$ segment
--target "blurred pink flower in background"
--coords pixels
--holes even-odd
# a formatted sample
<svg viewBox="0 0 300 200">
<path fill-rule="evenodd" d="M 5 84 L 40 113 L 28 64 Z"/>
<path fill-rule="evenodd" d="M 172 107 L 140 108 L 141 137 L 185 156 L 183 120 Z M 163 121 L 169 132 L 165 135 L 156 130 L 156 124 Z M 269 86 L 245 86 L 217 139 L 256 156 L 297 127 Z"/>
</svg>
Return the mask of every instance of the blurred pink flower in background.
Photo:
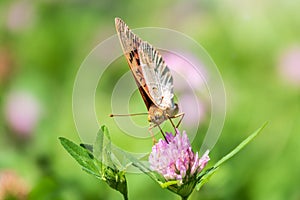
<svg viewBox="0 0 300 200">
<path fill-rule="evenodd" d="M 15 91 L 11 93 L 7 96 L 5 108 L 6 119 L 8 124 L 11 129 L 21 136 L 29 136 L 34 130 L 39 120 L 41 112 L 41 106 L 37 98 L 30 93 L 26 91 Z"/>
<path fill-rule="evenodd" d="M 198 122 L 202 123 L 206 115 L 206 108 L 204 103 L 200 100 L 196 101 L 194 97 L 190 94 L 182 94 L 180 98 L 179 107 L 184 111 L 182 112 L 189 113 L 184 116 L 184 123 L 188 126 L 195 126 Z"/>
<path fill-rule="evenodd" d="M 31 24 L 33 20 L 34 12 L 32 4 L 31 5 L 30 1 L 22 0 L 24 1 L 16 1 L 11 4 L 10 7 L 7 12 L 7 25 L 8 29 L 15 31 L 26 28 L 27 27 Z"/>
<path fill-rule="evenodd" d="M 198 89 L 205 86 L 205 82 L 204 78 L 206 77 L 206 72 L 204 68 L 202 63 L 196 58 L 194 56 L 189 54 L 185 55 L 175 55 L 177 54 L 166 52 L 168 53 L 164 53 L 164 58 L 166 63 L 169 67 L 172 70 L 176 72 L 172 74 L 176 80 L 175 82 L 174 80 L 174 85 L 177 90 L 186 90 L 188 86 L 193 88 L 193 89 L 197 88 Z M 183 78 L 182 77 L 184 77 L 185 81 L 190 84 L 188 85 L 186 84 L 181 81 L 177 81 Z"/>
<path fill-rule="evenodd" d="M 5 171 L 0 172 L 0 200 L 11 199 L 23 200 L 27 199 L 28 191 L 28 187 L 25 181 L 14 172 L 12 171 L 7 170 Z"/>
<path fill-rule="evenodd" d="M 164 58 L 166 63 L 173 72 L 172 73 L 174 80 L 174 88 L 175 94 L 179 95 L 179 99 L 178 103 L 182 113 L 183 112 L 186 114 L 183 120 L 184 124 L 190 126 L 195 126 L 203 121 L 205 117 L 206 113 L 206 109 L 205 102 L 208 97 L 204 97 L 203 93 L 207 92 L 206 83 L 204 78 L 207 78 L 207 74 L 201 61 L 191 54 L 179 55 L 172 53 L 168 52 L 164 52 Z"/>
<path fill-rule="evenodd" d="M 289 48 L 288 48 L 280 55 L 279 60 L 279 71 L 281 76 L 288 82 L 297 86 L 300 86 L 300 46 L 293 46 Z"/>
</svg>

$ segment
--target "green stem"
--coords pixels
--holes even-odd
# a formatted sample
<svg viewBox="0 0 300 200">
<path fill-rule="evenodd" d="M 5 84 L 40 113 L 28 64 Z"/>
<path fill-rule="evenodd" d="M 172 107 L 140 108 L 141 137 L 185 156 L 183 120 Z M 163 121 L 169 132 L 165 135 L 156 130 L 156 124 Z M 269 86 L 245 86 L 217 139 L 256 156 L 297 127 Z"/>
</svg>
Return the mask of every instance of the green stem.
<svg viewBox="0 0 300 200">
<path fill-rule="evenodd" d="M 128 195 L 127 194 L 123 194 L 123 196 L 124 200 L 128 200 Z"/>
<path fill-rule="evenodd" d="M 182 200 L 187 200 L 189 196 L 185 197 L 181 197 Z"/>
</svg>

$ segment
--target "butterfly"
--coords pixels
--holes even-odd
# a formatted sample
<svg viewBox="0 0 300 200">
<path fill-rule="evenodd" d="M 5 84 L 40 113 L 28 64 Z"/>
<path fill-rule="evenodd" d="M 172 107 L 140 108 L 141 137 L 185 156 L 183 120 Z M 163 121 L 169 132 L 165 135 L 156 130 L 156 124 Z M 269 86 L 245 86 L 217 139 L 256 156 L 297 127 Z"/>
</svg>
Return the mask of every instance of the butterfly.
<svg viewBox="0 0 300 200">
<path fill-rule="evenodd" d="M 159 52 L 150 44 L 140 38 L 130 30 L 123 20 L 119 18 L 115 18 L 115 25 L 122 49 L 128 63 L 131 71 L 134 77 L 140 93 L 148 110 L 148 120 L 151 124 L 149 130 L 157 126 L 162 131 L 159 125 L 169 119 L 175 129 L 177 128 L 183 119 L 184 113 L 178 113 L 178 104 L 174 103 L 173 82 L 173 78 L 169 69 Z M 175 126 L 171 119 L 181 117 L 176 127 Z M 110 115 L 114 117 L 118 115 Z"/>
</svg>

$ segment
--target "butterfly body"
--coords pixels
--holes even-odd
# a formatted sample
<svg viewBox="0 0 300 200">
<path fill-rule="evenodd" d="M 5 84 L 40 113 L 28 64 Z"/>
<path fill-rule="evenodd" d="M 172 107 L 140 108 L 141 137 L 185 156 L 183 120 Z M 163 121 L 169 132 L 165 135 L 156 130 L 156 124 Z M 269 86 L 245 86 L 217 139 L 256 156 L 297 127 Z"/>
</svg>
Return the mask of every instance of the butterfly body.
<svg viewBox="0 0 300 200">
<path fill-rule="evenodd" d="M 115 22 L 116 28 L 124 54 L 134 77 L 142 97 L 148 110 L 148 121 L 152 123 L 154 126 L 158 126 L 166 120 L 177 117 L 178 109 L 178 105 L 174 103 L 173 84 L 173 79 L 170 71 L 162 57 L 156 49 L 149 43 L 141 39 L 131 31 L 127 25 L 120 19 L 116 17 Z"/>
<path fill-rule="evenodd" d="M 156 105 L 152 104 L 149 109 L 148 112 L 148 121 L 154 124 L 158 125 L 167 120 L 171 117 L 175 116 L 178 112 L 178 108 L 177 104 L 175 104 L 175 108 L 171 109 L 162 109 L 157 107 Z"/>
</svg>

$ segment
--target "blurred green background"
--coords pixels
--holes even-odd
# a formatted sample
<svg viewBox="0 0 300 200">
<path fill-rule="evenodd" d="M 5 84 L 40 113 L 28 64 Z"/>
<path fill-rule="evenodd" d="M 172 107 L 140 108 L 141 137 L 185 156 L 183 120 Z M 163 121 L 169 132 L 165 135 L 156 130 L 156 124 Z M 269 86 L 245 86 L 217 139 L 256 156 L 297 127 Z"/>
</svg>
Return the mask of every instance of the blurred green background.
<svg viewBox="0 0 300 200">
<path fill-rule="evenodd" d="M 192 37 L 207 50 L 219 68 L 225 84 L 227 99 L 227 115 L 222 135 L 210 155 L 213 163 L 227 153 L 243 139 L 265 122 L 269 121 L 267 128 L 243 151 L 223 166 L 202 190 L 192 194 L 191 199 L 203 199 L 212 200 L 231 199 L 279 200 L 283 199 L 300 200 L 300 161 L 299 156 L 300 134 L 300 2 L 295 0 L 261 1 L 239 1 L 235 0 L 217 1 L 162 1 L 156 0 L 143 2 L 136 0 L 118 2 L 105 0 L 100 2 L 79 0 L 71 1 L 15 1 L 1 0 L 0 5 L 0 183 L 0 195 L 5 185 L 20 199 L 25 195 L 29 199 L 122 199 L 121 195 L 110 189 L 107 185 L 84 173 L 62 147 L 57 139 L 60 135 L 80 143 L 72 117 L 72 89 L 78 68 L 85 57 L 97 44 L 115 33 L 114 18 L 118 16 L 125 20 L 132 28 L 152 26 L 170 28 L 184 33 Z M 129 199 L 180 199 L 172 193 L 161 189 L 154 182 L 144 175 L 128 174 Z M 124 71 L 129 70 L 124 58 L 117 63 Z M 105 106 L 102 101 L 97 106 Z M 207 119 L 202 126 L 207 126 Z"/>
</svg>

